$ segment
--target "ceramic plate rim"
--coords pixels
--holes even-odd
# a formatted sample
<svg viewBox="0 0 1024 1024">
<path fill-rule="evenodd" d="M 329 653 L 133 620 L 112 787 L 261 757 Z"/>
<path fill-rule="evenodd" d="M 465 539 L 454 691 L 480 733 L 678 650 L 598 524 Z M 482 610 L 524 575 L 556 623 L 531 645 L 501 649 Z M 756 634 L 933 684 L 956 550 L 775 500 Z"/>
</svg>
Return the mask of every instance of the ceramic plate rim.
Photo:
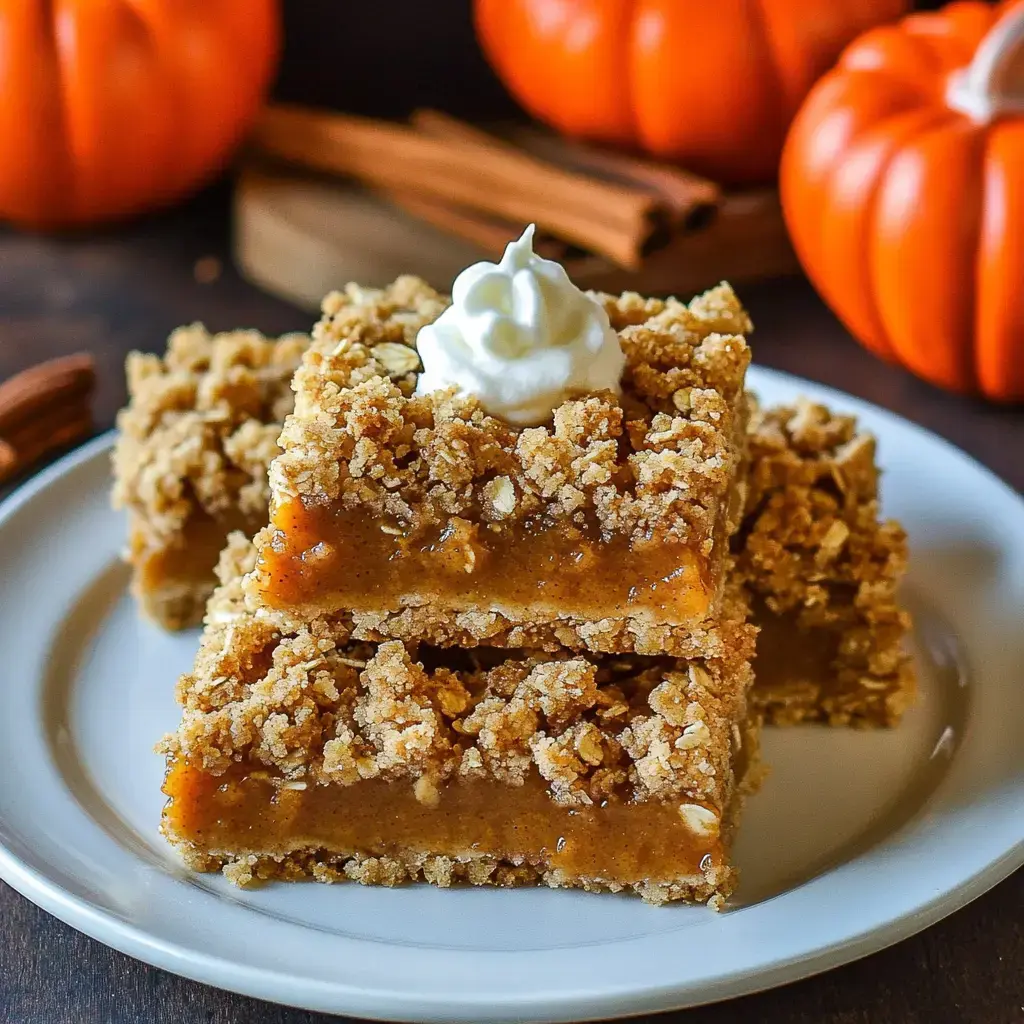
<svg viewBox="0 0 1024 1024">
<path fill-rule="evenodd" d="M 632 1014 L 690 1006 L 758 991 L 803 978 L 860 958 L 917 933 L 975 899 L 1024 864 L 1024 834 L 967 876 L 895 917 L 880 916 L 873 925 L 814 948 L 797 957 L 767 955 L 756 969 L 719 970 L 713 977 L 630 989 L 628 984 L 591 994 L 567 987 L 556 995 L 541 992 L 536 998 L 525 992 L 515 1001 L 496 1006 L 483 995 L 381 991 L 345 981 L 327 982 L 267 971 L 241 961 L 190 949 L 116 918 L 113 914 L 66 890 L 9 847 L 3 822 L 0 818 L 0 877 L 24 896 L 69 925 L 122 952 L 178 974 L 239 993 L 304 1008 L 380 1019 L 441 1020 L 566 1020 Z M 883 423 L 889 423 L 967 463 L 1024 510 L 1023 498 L 998 476 L 942 438 L 893 413 L 828 387 L 780 372 L 756 367 L 750 378 L 755 391 L 759 380 L 769 381 Z M 22 484 L 0 504 L 0 530 L 24 506 L 72 471 L 109 451 L 115 434 L 109 430 L 64 456 Z"/>
</svg>

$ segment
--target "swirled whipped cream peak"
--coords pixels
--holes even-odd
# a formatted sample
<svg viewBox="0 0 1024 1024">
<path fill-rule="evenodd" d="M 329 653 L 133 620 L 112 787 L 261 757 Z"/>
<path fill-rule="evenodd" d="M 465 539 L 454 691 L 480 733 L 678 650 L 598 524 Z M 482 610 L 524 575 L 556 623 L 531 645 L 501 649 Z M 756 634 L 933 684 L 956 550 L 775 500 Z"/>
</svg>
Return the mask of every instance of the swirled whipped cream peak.
<svg viewBox="0 0 1024 1024">
<path fill-rule="evenodd" d="M 480 262 L 465 269 L 454 282 L 451 306 L 418 333 L 417 346 L 423 366 L 416 390 L 418 395 L 455 386 L 460 394 L 477 397 L 483 410 L 516 426 L 540 425 L 550 420 L 555 409 L 571 396 L 605 389 L 618 393 L 625 360 L 616 334 L 603 307 L 573 284 L 562 265 L 539 257 L 533 250 L 534 225 L 530 225 L 519 239 L 508 244 L 500 263 Z"/>
</svg>

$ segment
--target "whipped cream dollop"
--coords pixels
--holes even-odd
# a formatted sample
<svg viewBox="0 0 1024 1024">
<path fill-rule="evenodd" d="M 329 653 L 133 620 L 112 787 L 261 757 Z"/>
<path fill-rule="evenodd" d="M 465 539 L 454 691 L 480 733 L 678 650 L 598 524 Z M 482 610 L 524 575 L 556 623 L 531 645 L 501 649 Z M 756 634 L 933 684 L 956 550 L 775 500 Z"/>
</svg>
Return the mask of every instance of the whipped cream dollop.
<svg viewBox="0 0 1024 1024">
<path fill-rule="evenodd" d="M 605 389 L 618 393 L 624 362 L 622 350 L 604 308 L 572 283 L 562 265 L 542 258 L 533 251 L 534 225 L 530 225 L 519 239 L 508 244 L 500 263 L 480 262 L 465 269 L 453 283 L 451 306 L 418 333 L 417 346 L 423 366 L 416 389 L 417 395 L 455 386 L 461 394 L 475 396 L 485 411 L 519 427 L 547 423 L 556 408 L 569 396 Z"/>
</svg>

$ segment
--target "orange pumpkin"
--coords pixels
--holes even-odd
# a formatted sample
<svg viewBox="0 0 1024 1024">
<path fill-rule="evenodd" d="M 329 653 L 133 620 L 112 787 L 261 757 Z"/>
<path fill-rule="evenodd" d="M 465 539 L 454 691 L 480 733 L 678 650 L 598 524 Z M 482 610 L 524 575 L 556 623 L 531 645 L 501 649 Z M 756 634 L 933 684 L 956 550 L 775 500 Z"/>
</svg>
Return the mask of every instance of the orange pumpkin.
<svg viewBox="0 0 1024 1024">
<path fill-rule="evenodd" d="M 279 42 L 278 11 L 274 0 L 0 0 L 0 217 L 32 227 L 62 227 L 119 218 L 166 203 L 198 187 L 224 163 L 261 101 L 275 65 Z"/>
<path fill-rule="evenodd" d="M 872 30 L 850 46 L 835 69 L 816 86 L 795 121 L 782 158 L 781 189 L 785 215 L 794 245 L 809 277 L 851 332 L 874 352 L 943 387 L 1010 401 L 1024 397 L 1024 5 L 962 2 L 931 13 L 914 14 L 896 25 Z"/>
<path fill-rule="evenodd" d="M 844 45 L 869 26 L 899 17 L 907 8 L 906 0 L 475 0 L 477 33 L 488 59 L 511 92 L 530 113 L 566 134 L 646 151 L 657 157 L 677 161 L 718 181 L 735 184 L 774 179 L 787 126 L 811 85 L 834 62 Z"/>
</svg>

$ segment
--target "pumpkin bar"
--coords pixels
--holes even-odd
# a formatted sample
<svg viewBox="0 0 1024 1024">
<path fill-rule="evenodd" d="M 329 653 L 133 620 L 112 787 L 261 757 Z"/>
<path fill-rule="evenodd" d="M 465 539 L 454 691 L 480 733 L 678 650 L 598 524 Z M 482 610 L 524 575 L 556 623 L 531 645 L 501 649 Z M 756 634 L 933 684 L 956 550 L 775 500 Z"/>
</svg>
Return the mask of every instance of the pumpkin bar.
<svg viewBox="0 0 1024 1024">
<path fill-rule="evenodd" d="M 282 453 L 272 462 L 270 525 L 258 535 L 259 560 L 248 585 L 254 603 L 308 617 L 350 610 L 357 639 L 420 641 L 442 646 L 490 646 L 681 654 L 690 632 L 716 619 L 722 599 L 729 542 L 743 508 L 739 485 L 747 415 L 743 383 L 750 355 L 745 339 L 751 323 L 728 286 L 722 285 L 687 304 L 632 295 L 599 295 L 627 359 L 620 398 L 603 391 L 562 402 L 548 426 L 518 428 L 484 413 L 474 398 L 457 397 L 453 389 L 413 396 L 420 364 L 415 345 L 417 329 L 444 309 L 448 301 L 417 278 L 404 278 L 378 293 L 351 287 L 328 297 L 294 382 L 297 406 L 281 432 Z"/>
<path fill-rule="evenodd" d="M 198 624 L 215 582 L 212 571 L 229 532 L 239 528 L 250 535 L 266 524 L 269 495 L 266 469 L 276 452 L 281 423 L 294 404 L 289 384 L 302 352 L 309 343 L 308 335 L 294 334 L 271 340 L 254 331 L 236 331 L 212 335 L 198 323 L 172 332 L 164 357 L 136 352 L 129 355 L 126 366 L 130 403 L 118 416 L 119 436 L 114 454 L 114 505 L 128 510 L 127 558 L 133 569 L 132 589 L 146 615 L 171 630 Z"/>
<path fill-rule="evenodd" d="M 674 658 L 477 648 L 467 651 L 352 640 L 347 619 L 326 615 L 298 624 L 275 612 L 247 610 L 240 580 L 256 559 L 252 543 L 237 533 L 220 559 L 221 586 L 212 597 L 194 671 L 180 680 L 177 695 L 184 709 L 180 727 L 162 743 L 168 766 L 162 831 L 193 870 L 221 870 L 237 885 L 277 877 L 392 885 L 420 879 L 446 887 L 455 882 L 508 886 L 532 884 L 639 893 L 647 901 L 690 900 L 720 906 L 735 882 L 727 851 L 743 793 L 756 780 L 758 719 L 748 706 L 753 635 L 739 589 L 723 600 L 723 643 L 713 653 Z"/>
<path fill-rule="evenodd" d="M 915 666 L 905 644 L 911 619 L 898 600 L 898 588 L 907 566 L 907 535 L 896 521 L 880 521 L 874 438 L 858 429 L 854 417 L 833 414 L 825 407 L 803 400 L 793 405 L 753 411 L 749 432 L 750 468 L 744 522 L 734 541 L 738 575 L 748 590 L 754 622 L 760 627 L 755 664 L 755 700 L 770 722 L 781 724 L 820 720 L 833 725 L 892 726 L 915 699 Z"/>
</svg>

